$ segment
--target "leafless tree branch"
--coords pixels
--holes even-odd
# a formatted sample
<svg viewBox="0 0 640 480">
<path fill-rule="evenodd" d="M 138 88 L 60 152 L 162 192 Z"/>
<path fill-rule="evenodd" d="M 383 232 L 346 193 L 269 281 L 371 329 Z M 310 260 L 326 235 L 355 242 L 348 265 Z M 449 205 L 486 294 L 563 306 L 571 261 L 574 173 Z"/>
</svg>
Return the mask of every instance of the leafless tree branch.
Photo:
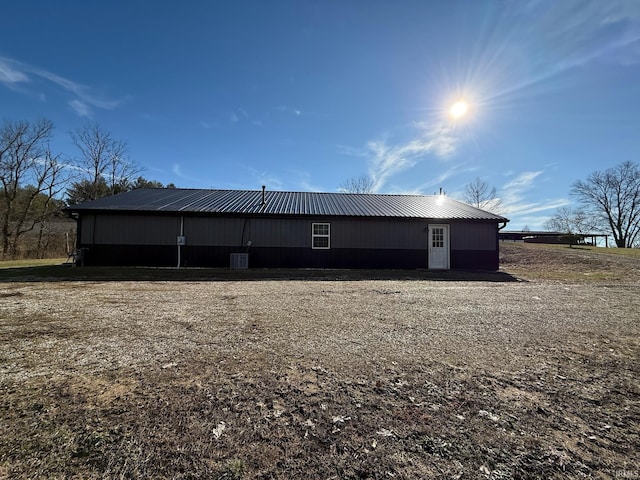
<svg viewBox="0 0 640 480">
<path fill-rule="evenodd" d="M 463 197 L 465 202 L 477 208 L 495 213 L 500 213 L 502 209 L 502 201 L 497 195 L 497 191 L 495 187 L 490 187 L 487 182 L 478 177 L 465 186 Z"/>
<path fill-rule="evenodd" d="M 374 181 L 370 176 L 364 174 L 357 177 L 351 177 L 344 181 L 340 186 L 340 190 L 346 193 L 355 193 L 364 194 L 373 193 Z"/>
</svg>

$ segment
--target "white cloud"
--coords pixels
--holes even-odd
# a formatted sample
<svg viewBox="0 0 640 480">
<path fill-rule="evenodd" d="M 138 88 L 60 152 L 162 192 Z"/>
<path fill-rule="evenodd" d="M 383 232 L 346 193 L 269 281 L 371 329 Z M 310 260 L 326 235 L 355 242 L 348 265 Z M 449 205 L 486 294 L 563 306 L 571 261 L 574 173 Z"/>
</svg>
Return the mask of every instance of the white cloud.
<svg viewBox="0 0 640 480">
<path fill-rule="evenodd" d="M 421 185 L 417 188 L 417 192 L 426 192 L 427 194 L 434 193 L 428 190 L 429 189 L 438 188 L 444 185 L 444 184 L 448 179 L 460 174 L 472 172 L 479 170 L 477 166 L 469 166 L 465 164 L 457 164 L 452 166 L 443 172 L 442 172 L 433 179 Z M 455 198 L 461 198 L 462 194 L 459 192 L 449 192 L 448 190 L 447 194 Z"/>
<path fill-rule="evenodd" d="M 89 107 L 83 102 L 80 100 L 76 99 L 71 101 L 70 100 L 69 104 L 76 113 L 77 114 L 82 117 L 91 117 L 91 112 Z"/>
<path fill-rule="evenodd" d="M 518 194 L 524 190 L 528 189 L 536 178 L 540 176 L 544 171 L 532 171 L 530 172 L 524 172 L 519 175 L 514 179 L 509 182 L 503 186 L 504 191 L 510 192 L 514 195 Z"/>
<path fill-rule="evenodd" d="M 445 160 L 455 152 L 459 139 L 454 129 L 444 123 L 434 123 L 419 122 L 412 124 L 413 136 L 407 141 L 391 144 L 384 138 L 369 141 L 364 148 L 339 145 L 337 149 L 339 154 L 369 158 L 369 172 L 374 182 L 373 191 L 379 191 L 391 177 L 412 168 L 417 164 L 429 158 L 435 158 L 439 160 Z"/>
<path fill-rule="evenodd" d="M 327 190 L 317 185 L 312 182 L 312 176 L 310 172 L 306 171 L 295 170 L 291 170 L 286 173 L 292 174 L 290 175 L 295 178 L 291 183 L 298 186 L 294 187 L 299 191 L 322 192 Z"/>
<path fill-rule="evenodd" d="M 502 188 L 502 195 L 501 199 L 506 213 L 513 213 L 531 208 L 533 207 L 533 205 L 527 204 L 522 204 L 526 192 L 531 189 L 534 180 L 540 176 L 544 171 L 527 171 L 521 173 L 507 183 Z"/>
<path fill-rule="evenodd" d="M 179 164 L 173 164 L 172 167 L 172 172 L 178 177 L 182 179 L 184 179 L 186 178 L 182 172 L 181 168 Z"/>
<path fill-rule="evenodd" d="M 342 145 L 336 145 L 336 150 L 339 155 L 351 156 L 352 157 L 368 157 L 368 149 L 361 147 L 353 147 Z"/>
<path fill-rule="evenodd" d="M 443 122 L 436 123 L 418 122 L 414 125 L 422 131 L 422 137 L 430 143 L 438 156 L 442 158 L 446 157 L 454 153 L 459 142 L 459 138 L 451 124 L 447 124 Z"/>
<path fill-rule="evenodd" d="M 554 210 L 560 207 L 568 205 L 571 203 L 569 200 L 561 198 L 559 199 L 553 199 L 540 203 L 534 203 L 536 202 L 513 204 L 507 205 L 505 209 L 508 214 L 514 215 L 523 213 L 530 214 L 550 210 Z"/>
<path fill-rule="evenodd" d="M 24 72 L 19 70 L 15 68 L 4 58 L 0 57 L 0 83 L 5 84 L 5 86 L 11 86 L 12 84 L 29 82 L 29 78 Z"/>
<path fill-rule="evenodd" d="M 68 103 L 79 116 L 87 117 L 91 115 L 91 108 L 111 110 L 122 104 L 123 100 L 113 100 L 96 93 L 91 87 L 78 83 L 56 74 L 6 57 L 0 57 L 0 83 L 9 88 L 13 88 L 18 84 L 29 84 L 33 90 L 37 88 L 34 79 L 44 80 L 48 84 L 58 88 L 72 96 Z M 46 95 L 42 92 L 27 91 L 27 93 L 35 95 L 42 100 L 46 99 Z"/>
<path fill-rule="evenodd" d="M 276 110 L 283 113 L 288 113 L 295 116 L 300 116 L 302 115 L 302 111 L 300 109 L 291 107 L 285 105 L 281 105 L 277 107 L 276 106 Z"/>
<path fill-rule="evenodd" d="M 555 63 L 556 72 L 598 61 L 623 65 L 634 64 L 640 62 L 640 2 L 632 0 L 534 0 L 526 4 L 522 2 L 514 2 L 513 6 L 521 11 L 516 13 L 524 17 L 523 24 L 528 26 L 527 37 L 538 38 L 543 42 L 541 46 L 552 52 L 550 60 Z"/>
<path fill-rule="evenodd" d="M 250 120 L 253 125 L 256 125 L 256 123 L 262 123 L 258 120 L 251 120 L 250 116 L 246 109 L 239 107 L 236 110 L 229 113 L 229 119 L 230 123 L 235 124 L 245 120 Z"/>
<path fill-rule="evenodd" d="M 503 195 L 500 199 L 504 207 L 504 211 L 506 216 L 515 218 L 516 220 L 523 215 L 527 215 L 556 209 L 569 204 L 569 200 L 562 198 L 547 199 L 537 198 L 534 202 L 529 199 L 536 194 L 530 192 L 535 186 L 535 181 L 543 175 L 544 171 L 527 171 L 521 173 L 504 185 L 502 189 Z"/>
</svg>

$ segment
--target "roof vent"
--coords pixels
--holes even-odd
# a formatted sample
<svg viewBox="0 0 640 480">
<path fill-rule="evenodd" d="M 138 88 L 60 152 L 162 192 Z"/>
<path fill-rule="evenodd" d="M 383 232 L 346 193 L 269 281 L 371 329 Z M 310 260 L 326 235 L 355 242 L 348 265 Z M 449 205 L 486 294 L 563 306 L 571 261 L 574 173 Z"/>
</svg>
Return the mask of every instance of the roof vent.
<svg viewBox="0 0 640 480">
<path fill-rule="evenodd" d="M 261 205 L 263 208 L 266 204 L 266 196 L 265 191 L 266 187 L 264 184 L 262 187 L 262 196 Z"/>
</svg>

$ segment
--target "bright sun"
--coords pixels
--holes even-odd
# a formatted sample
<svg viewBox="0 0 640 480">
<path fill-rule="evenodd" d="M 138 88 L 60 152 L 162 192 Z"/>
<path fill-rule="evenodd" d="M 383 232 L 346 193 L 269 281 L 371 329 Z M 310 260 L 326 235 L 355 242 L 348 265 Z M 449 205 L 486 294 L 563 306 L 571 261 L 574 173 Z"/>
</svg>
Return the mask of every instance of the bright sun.
<svg viewBox="0 0 640 480">
<path fill-rule="evenodd" d="M 457 119 L 462 117 L 466 115 L 468 111 L 468 104 L 463 100 L 459 100 L 453 104 L 449 111 L 451 116 Z"/>
</svg>

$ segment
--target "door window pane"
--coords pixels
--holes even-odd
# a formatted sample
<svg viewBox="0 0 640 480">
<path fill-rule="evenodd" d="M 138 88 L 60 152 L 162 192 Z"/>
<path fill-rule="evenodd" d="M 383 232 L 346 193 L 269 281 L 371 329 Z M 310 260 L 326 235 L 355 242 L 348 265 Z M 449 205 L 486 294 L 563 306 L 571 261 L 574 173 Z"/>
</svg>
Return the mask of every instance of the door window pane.
<svg viewBox="0 0 640 480">
<path fill-rule="evenodd" d="M 432 247 L 435 248 L 443 248 L 444 246 L 444 229 L 440 227 L 437 227 L 432 229 Z"/>
</svg>

